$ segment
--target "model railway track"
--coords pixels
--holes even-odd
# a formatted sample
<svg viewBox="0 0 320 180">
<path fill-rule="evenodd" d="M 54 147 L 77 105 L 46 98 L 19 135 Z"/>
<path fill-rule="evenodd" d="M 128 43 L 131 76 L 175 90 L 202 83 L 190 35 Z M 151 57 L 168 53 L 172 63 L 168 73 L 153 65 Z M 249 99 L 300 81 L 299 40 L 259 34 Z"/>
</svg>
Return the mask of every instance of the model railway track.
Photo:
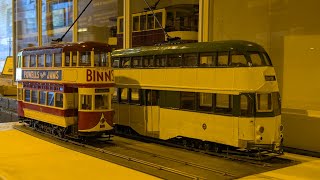
<svg viewBox="0 0 320 180">
<path fill-rule="evenodd" d="M 93 145 L 85 144 L 74 140 L 63 138 L 61 138 L 45 132 L 30 128 L 27 128 L 23 126 L 14 126 L 14 128 L 18 130 L 27 134 L 31 135 L 34 133 L 30 132 L 30 129 L 31 129 L 50 137 L 58 139 L 62 141 L 70 143 L 79 146 L 95 151 L 101 153 L 111 156 L 127 160 L 133 162 L 141 164 L 146 166 L 151 167 L 160 171 L 164 171 L 177 175 L 181 176 L 188 179 L 207 179 L 207 178 L 197 175 L 172 168 L 151 162 L 140 159 L 111 151 L 104 149 L 96 147 Z M 181 163 L 182 164 L 200 169 L 212 172 L 223 176 L 227 178 L 231 178 L 232 179 L 237 178 L 237 175 L 235 175 L 229 172 L 220 170 L 219 169 L 215 169 L 194 163 L 181 160 L 168 157 L 144 151 L 126 147 L 126 148 L 131 150 L 132 151 L 139 151 L 145 154 L 151 155 L 151 156 L 163 159 L 165 159 L 171 162 Z"/>
</svg>

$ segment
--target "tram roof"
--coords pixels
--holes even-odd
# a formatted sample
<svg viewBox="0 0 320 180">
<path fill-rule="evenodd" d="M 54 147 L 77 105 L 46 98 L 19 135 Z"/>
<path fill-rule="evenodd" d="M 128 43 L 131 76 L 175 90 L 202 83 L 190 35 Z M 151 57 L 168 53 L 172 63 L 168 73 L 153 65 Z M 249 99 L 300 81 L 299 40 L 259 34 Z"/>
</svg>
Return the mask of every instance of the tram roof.
<svg viewBox="0 0 320 180">
<path fill-rule="evenodd" d="M 116 50 L 112 52 L 112 56 L 117 57 L 140 56 L 158 55 L 167 54 L 175 54 L 188 53 L 205 52 L 228 51 L 252 51 L 265 52 L 264 48 L 258 44 L 253 42 L 240 40 L 229 40 L 225 41 L 203 42 L 192 43 L 178 44 L 173 45 L 153 46 L 145 46 L 126 49 L 122 49 Z"/>
<path fill-rule="evenodd" d="M 49 54 L 66 52 L 75 51 L 81 51 L 79 52 L 87 51 L 91 51 L 94 47 L 95 51 L 107 52 L 111 52 L 112 50 L 111 46 L 105 43 L 99 42 L 87 41 L 89 42 L 65 42 L 53 44 L 45 46 L 33 47 L 29 47 L 21 50 L 22 54 L 22 55 L 41 54 Z"/>
</svg>

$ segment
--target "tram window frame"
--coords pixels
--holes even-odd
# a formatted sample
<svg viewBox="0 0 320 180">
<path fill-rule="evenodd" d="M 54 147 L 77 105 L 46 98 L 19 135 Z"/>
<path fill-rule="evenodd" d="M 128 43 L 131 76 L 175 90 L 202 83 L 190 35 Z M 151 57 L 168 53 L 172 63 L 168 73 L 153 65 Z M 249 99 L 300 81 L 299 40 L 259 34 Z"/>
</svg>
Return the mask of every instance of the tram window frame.
<svg viewBox="0 0 320 180">
<path fill-rule="evenodd" d="M 158 106 L 159 104 L 159 91 L 157 90 L 148 90 L 144 91 L 146 92 L 146 105 L 149 106 Z"/>
<path fill-rule="evenodd" d="M 93 108 L 93 102 L 92 102 L 93 100 L 92 95 L 81 94 L 80 97 L 80 106 L 81 110 L 92 110 Z"/>
<path fill-rule="evenodd" d="M 81 67 L 90 67 L 91 65 L 91 51 L 81 51 L 83 52 L 79 52 L 79 62 L 78 66 Z"/>
<path fill-rule="evenodd" d="M 69 67 L 71 64 L 71 52 L 65 52 L 65 58 L 64 62 L 65 60 L 64 65 L 65 67 Z"/>
<path fill-rule="evenodd" d="M 72 56 L 70 57 L 72 57 L 72 61 L 70 62 L 72 62 L 71 66 L 75 67 L 78 66 L 79 62 L 78 61 L 79 57 L 78 59 L 78 52 L 76 51 L 71 52 Z"/>
<path fill-rule="evenodd" d="M 159 24 L 160 23 L 162 27 L 163 25 L 163 19 L 162 21 L 163 17 L 162 19 L 163 15 L 163 12 L 155 12 L 155 18 L 157 18 L 159 22 L 159 23 L 155 21 L 155 25 L 154 29 L 160 29 L 161 28 Z"/>
<path fill-rule="evenodd" d="M 259 113 L 263 113 L 267 112 L 266 113 L 274 111 L 273 110 L 272 95 L 271 93 L 257 93 L 256 96 L 256 112 Z M 267 108 L 265 109 L 264 107 L 262 110 L 261 105 L 262 107 L 261 102 L 263 102 L 263 100 L 261 100 L 261 96 L 263 95 L 267 95 L 268 96 L 267 99 L 267 104 L 264 104 L 263 106 L 267 105 L 266 106 Z"/>
<path fill-rule="evenodd" d="M 143 60 L 141 56 L 134 56 L 136 57 L 132 57 L 131 60 L 132 68 L 142 68 L 143 66 Z"/>
<path fill-rule="evenodd" d="M 53 54 L 46 54 L 45 57 L 46 61 L 45 59 L 46 64 L 45 62 L 45 67 L 52 67 Z"/>
<path fill-rule="evenodd" d="M 217 52 L 213 52 L 209 53 L 200 53 L 199 56 L 199 67 L 216 67 L 217 65 L 217 61 L 218 55 L 217 57 Z M 202 60 L 206 60 L 206 62 L 202 62 Z M 209 60 L 211 61 L 209 64 Z M 211 57 L 210 59 L 208 58 Z M 206 59 L 207 58 L 209 59 Z"/>
<path fill-rule="evenodd" d="M 146 31 L 147 29 L 147 14 L 142 14 L 144 15 L 140 15 L 140 23 L 139 28 L 140 26 L 140 31 Z"/>
<path fill-rule="evenodd" d="M 197 102 L 196 103 L 197 107 L 197 111 L 202 112 L 213 113 L 213 109 L 214 95 L 213 93 L 206 93 L 198 92 L 200 93 L 196 93 L 196 98 Z M 211 102 L 207 103 L 204 102 L 208 100 L 211 100 Z M 210 97 L 205 97 L 208 96 Z M 201 96 L 202 95 L 204 96 Z M 202 98 L 204 99 L 201 99 Z"/>
<path fill-rule="evenodd" d="M 94 97 L 95 97 L 94 100 L 94 106 L 95 104 L 94 109 L 97 110 L 105 110 L 109 109 L 109 94 L 95 94 Z M 99 97 L 100 95 L 99 101 L 97 101 L 97 97 Z M 100 99 L 101 97 L 102 99 L 102 100 Z"/>
<path fill-rule="evenodd" d="M 55 103 L 55 107 L 63 108 L 64 104 L 63 101 L 64 103 L 63 98 L 64 100 L 64 94 L 62 93 L 55 93 L 55 99 L 54 97 L 55 101 L 54 99 Z"/>
<path fill-rule="evenodd" d="M 40 91 L 39 94 L 39 104 L 44 105 L 46 105 L 46 98 L 47 100 L 46 96 L 47 92 L 45 91 Z"/>
<path fill-rule="evenodd" d="M 129 102 L 129 97 L 128 99 L 129 95 L 129 89 L 127 88 L 120 88 L 120 102 L 118 103 L 124 104 L 128 104 Z"/>
<path fill-rule="evenodd" d="M 167 55 L 155 55 L 154 58 L 154 67 L 166 67 L 167 65 Z"/>
<path fill-rule="evenodd" d="M 30 55 L 30 62 L 29 67 L 36 67 L 37 65 L 37 56 L 35 55 Z"/>
<path fill-rule="evenodd" d="M 39 94 L 37 90 L 32 90 L 31 93 L 31 103 L 35 103 L 38 104 L 38 98 Z"/>
<path fill-rule="evenodd" d="M 239 106 L 240 116 L 243 117 L 252 117 L 254 114 L 254 96 L 253 96 L 250 94 L 240 94 L 239 97 Z M 245 101 L 247 102 L 244 102 Z"/>
<path fill-rule="evenodd" d="M 194 92 L 186 92 L 182 91 L 181 93 L 180 91 L 180 109 L 184 110 L 188 110 L 195 111 L 196 109 L 196 93 Z"/>
<path fill-rule="evenodd" d="M 137 32 L 140 31 L 140 15 L 132 15 L 132 23 L 133 29 L 132 27 L 133 31 L 133 32 Z"/>
<path fill-rule="evenodd" d="M 182 54 L 169 54 L 171 55 L 167 55 L 166 67 L 181 67 L 182 65 Z"/>
<path fill-rule="evenodd" d="M 199 63 L 199 53 L 185 53 L 187 54 L 183 54 L 182 57 L 182 66 L 185 67 L 198 67 Z"/>
<path fill-rule="evenodd" d="M 23 56 L 23 67 L 29 67 L 30 61 L 30 55 L 25 55 L 27 56 Z"/>
<path fill-rule="evenodd" d="M 105 52 L 94 52 L 94 66 L 97 67 L 107 67 L 108 65 L 108 54 Z"/>
<path fill-rule="evenodd" d="M 230 51 L 220 51 L 218 52 L 217 53 L 217 66 L 220 67 L 228 67 L 230 64 Z M 221 61 L 226 61 L 226 64 L 225 62 L 221 63 Z M 225 59 L 225 56 L 227 56 L 227 59 Z"/>
<path fill-rule="evenodd" d="M 120 95 L 119 97 L 120 92 L 120 88 L 115 87 L 114 90 L 113 94 L 112 95 L 112 102 L 117 103 L 121 102 L 120 101 Z"/>
<path fill-rule="evenodd" d="M 129 91 L 129 103 L 132 104 L 136 105 L 140 105 L 142 104 L 141 101 L 141 89 L 135 88 L 130 88 Z M 134 91 L 136 96 L 137 94 L 137 98 L 133 96 L 134 92 L 133 94 Z"/>
<path fill-rule="evenodd" d="M 55 97 L 54 92 L 47 92 L 47 96 L 46 103 L 47 106 L 54 106 L 54 101 L 55 103 L 54 97 L 54 95 Z"/>
<path fill-rule="evenodd" d="M 31 90 L 25 90 L 24 93 L 24 101 L 27 102 L 31 102 Z"/>
<path fill-rule="evenodd" d="M 62 54 L 60 53 L 55 53 L 54 55 L 53 53 L 54 65 L 53 63 L 54 66 L 52 67 L 62 67 Z"/>
<path fill-rule="evenodd" d="M 37 67 L 45 67 L 45 55 L 44 54 L 40 54 L 38 55 L 37 56 L 37 60 L 38 58 L 37 63 Z"/>
<path fill-rule="evenodd" d="M 120 68 L 120 61 L 121 63 L 120 58 L 113 58 L 112 61 L 112 67 L 115 68 Z"/>
<path fill-rule="evenodd" d="M 123 68 L 131 68 L 131 58 L 129 57 L 123 57 L 121 58 L 120 59 L 120 67 Z"/>
<path fill-rule="evenodd" d="M 146 22 L 147 28 L 145 29 L 150 30 L 154 29 L 155 25 L 155 20 L 153 14 L 148 14 L 146 15 L 147 19 L 147 24 Z"/>
<path fill-rule="evenodd" d="M 154 56 L 142 56 L 143 67 L 148 68 L 154 68 L 155 66 L 155 61 Z"/>
<path fill-rule="evenodd" d="M 217 93 L 216 95 L 215 93 L 214 106 L 214 113 L 219 114 L 232 115 L 233 111 L 233 96 L 229 94 L 221 94 Z M 227 98 L 225 97 L 229 98 L 226 100 L 222 98 Z"/>
<path fill-rule="evenodd" d="M 124 32 L 124 17 L 119 17 L 118 20 L 118 29 L 117 27 L 118 31 L 118 34 L 120 34 Z"/>
<path fill-rule="evenodd" d="M 230 62 L 229 66 L 234 67 L 248 67 L 249 65 L 248 66 L 249 62 L 249 58 L 248 60 L 246 53 L 239 51 L 231 51 L 230 54 L 230 58 L 229 62 Z M 243 61 L 244 59 L 245 63 L 241 62 L 242 61 Z"/>
</svg>

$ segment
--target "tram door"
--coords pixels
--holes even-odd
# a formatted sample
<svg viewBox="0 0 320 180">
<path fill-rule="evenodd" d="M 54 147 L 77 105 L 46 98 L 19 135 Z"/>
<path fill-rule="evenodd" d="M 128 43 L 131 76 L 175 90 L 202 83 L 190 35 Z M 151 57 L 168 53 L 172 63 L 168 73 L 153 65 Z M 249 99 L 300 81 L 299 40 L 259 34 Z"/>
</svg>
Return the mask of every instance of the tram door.
<svg viewBox="0 0 320 180">
<path fill-rule="evenodd" d="M 241 94 L 240 97 L 240 115 L 238 123 L 239 125 L 238 131 L 239 139 L 242 142 L 238 142 L 241 144 L 251 140 L 254 139 L 255 129 L 255 119 L 253 115 L 254 105 L 254 94 Z"/>
<path fill-rule="evenodd" d="M 159 126 L 160 116 L 159 97 L 159 91 L 155 90 L 147 90 L 146 93 L 146 113 L 145 111 L 146 124 L 147 136 L 158 138 L 159 136 Z"/>
</svg>

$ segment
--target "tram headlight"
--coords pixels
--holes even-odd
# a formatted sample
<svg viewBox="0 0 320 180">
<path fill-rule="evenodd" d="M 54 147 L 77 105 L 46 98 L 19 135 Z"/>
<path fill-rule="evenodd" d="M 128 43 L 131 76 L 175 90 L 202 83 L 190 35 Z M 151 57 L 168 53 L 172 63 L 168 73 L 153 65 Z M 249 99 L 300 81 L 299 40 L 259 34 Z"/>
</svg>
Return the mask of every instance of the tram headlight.
<svg viewBox="0 0 320 180">
<path fill-rule="evenodd" d="M 261 135 L 264 131 L 264 127 L 259 125 L 257 127 L 257 133 L 261 133 Z"/>
<path fill-rule="evenodd" d="M 281 124 L 279 128 L 280 132 L 282 132 L 284 128 L 285 127 Z"/>
</svg>

